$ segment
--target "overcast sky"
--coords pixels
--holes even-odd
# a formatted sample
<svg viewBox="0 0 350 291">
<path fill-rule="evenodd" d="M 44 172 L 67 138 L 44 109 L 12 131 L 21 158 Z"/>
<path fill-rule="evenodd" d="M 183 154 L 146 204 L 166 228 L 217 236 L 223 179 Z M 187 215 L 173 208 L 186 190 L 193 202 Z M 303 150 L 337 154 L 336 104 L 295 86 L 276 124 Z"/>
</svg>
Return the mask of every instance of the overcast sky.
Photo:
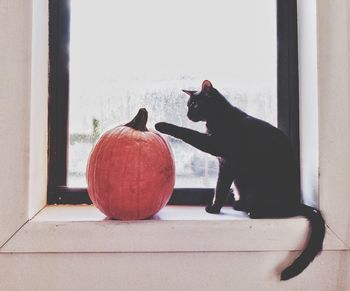
<svg viewBox="0 0 350 291">
<path fill-rule="evenodd" d="M 165 71 L 169 74 L 188 74 L 200 72 L 207 73 L 208 77 L 213 79 L 222 77 L 237 78 L 263 82 L 270 81 L 269 75 L 274 74 L 275 64 L 270 61 L 276 54 L 275 25 L 275 0 L 218 0 L 212 1 L 178 0 L 174 1 L 166 0 L 83 0 L 72 0 L 71 52 L 74 57 L 72 61 L 72 70 L 79 66 L 83 71 L 87 70 L 86 60 L 97 69 L 120 75 L 130 75 L 142 73 L 153 76 Z"/>
<path fill-rule="evenodd" d="M 84 98 L 86 108 L 97 107 L 94 92 L 98 92 L 102 95 L 110 94 L 107 88 L 109 84 L 117 81 L 130 87 L 141 86 L 132 80 L 142 79 L 144 84 L 150 84 L 158 80 L 171 80 L 182 77 L 189 78 L 193 76 L 197 79 L 210 79 L 218 89 L 229 86 L 240 88 L 268 88 L 275 92 L 276 82 L 276 31 L 275 0 L 217 0 L 213 1 L 185 0 L 71 0 L 71 41 L 70 45 L 71 97 L 71 109 L 76 117 L 76 130 L 80 129 L 81 115 L 84 109 L 82 100 L 74 98 Z M 119 86 L 110 90 L 121 90 Z M 196 80 L 195 89 L 200 86 Z"/>
</svg>

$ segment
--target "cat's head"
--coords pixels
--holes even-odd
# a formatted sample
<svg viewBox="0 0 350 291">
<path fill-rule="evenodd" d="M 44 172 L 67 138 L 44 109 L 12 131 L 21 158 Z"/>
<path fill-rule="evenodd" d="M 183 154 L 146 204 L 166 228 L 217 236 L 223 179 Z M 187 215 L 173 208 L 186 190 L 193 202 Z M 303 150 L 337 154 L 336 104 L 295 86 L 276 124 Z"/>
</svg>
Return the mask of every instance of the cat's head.
<svg viewBox="0 0 350 291">
<path fill-rule="evenodd" d="M 188 108 L 188 112 L 187 115 L 189 119 L 195 122 L 202 121 L 207 121 L 213 116 L 215 109 L 215 102 L 216 96 L 218 92 L 213 86 L 211 82 L 207 80 L 203 81 L 201 91 L 197 91 L 183 90 L 183 92 L 190 96 L 187 104 Z"/>
</svg>

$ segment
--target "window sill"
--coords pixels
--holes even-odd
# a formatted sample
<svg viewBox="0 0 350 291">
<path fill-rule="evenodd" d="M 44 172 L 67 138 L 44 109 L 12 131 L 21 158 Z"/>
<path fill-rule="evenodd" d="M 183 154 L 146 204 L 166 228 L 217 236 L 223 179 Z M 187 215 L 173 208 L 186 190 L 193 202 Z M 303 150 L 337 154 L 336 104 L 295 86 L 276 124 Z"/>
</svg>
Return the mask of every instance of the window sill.
<svg viewBox="0 0 350 291">
<path fill-rule="evenodd" d="M 203 207 L 185 206 L 168 206 L 161 210 L 153 219 L 140 221 L 125 221 L 109 220 L 93 206 L 48 206 L 41 211 L 14 234 L 10 240 L 1 248 L 0 253 L 10 253 L 93 252 L 215 252 L 262 251 L 285 251 L 300 250 L 304 246 L 308 231 L 308 223 L 306 219 L 299 217 L 284 219 L 267 219 L 255 220 L 248 218 L 245 214 L 225 207 L 220 215 L 212 215 L 205 212 Z M 324 245 L 324 250 L 337 250 L 348 249 L 328 228 Z"/>
</svg>

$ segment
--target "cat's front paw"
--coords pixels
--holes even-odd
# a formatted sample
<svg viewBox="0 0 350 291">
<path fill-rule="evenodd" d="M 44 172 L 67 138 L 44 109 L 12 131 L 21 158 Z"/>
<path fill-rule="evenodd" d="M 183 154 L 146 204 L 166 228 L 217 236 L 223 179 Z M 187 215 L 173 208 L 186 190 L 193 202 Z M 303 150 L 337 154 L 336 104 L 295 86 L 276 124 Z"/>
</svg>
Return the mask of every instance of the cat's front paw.
<svg viewBox="0 0 350 291">
<path fill-rule="evenodd" d="M 172 134 L 175 130 L 176 126 L 172 124 L 164 122 L 158 122 L 160 123 L 156 123 L 155 126 L 156 130 L 157 130 L 162 133 L 168 134 Z"/>
<path fill-rule="evenodd" d="M 206 212 L 213 214 L 219 214 L 221 209 L 221 207 L 214 204 L 211 204 L 209 205 L 205 208 Z"/>
</svg>

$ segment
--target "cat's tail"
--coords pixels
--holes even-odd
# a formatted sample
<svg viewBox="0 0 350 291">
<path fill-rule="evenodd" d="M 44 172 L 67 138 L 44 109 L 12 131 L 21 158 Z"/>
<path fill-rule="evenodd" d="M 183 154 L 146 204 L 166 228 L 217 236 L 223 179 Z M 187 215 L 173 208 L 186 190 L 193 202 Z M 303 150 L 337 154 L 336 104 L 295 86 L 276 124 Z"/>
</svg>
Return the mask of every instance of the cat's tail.
<svg viewBox="0 0 350 291">
<path fill-rule="evenodd" d="M 296 276 L 302 272 L 313 260 L 318 253 L 321 252 L 324 238 L 325 234 L 325 222 L 322 216 L 320 211 L 316 209 L 306 205 L 301 205 L 300 209 L 298 214 L 303 216 L 307 218 L 310 222 L 311 230 L 310 236 L 306 248 L 302 252 L 298 258 L 288 267 L 282 272 L 281 276 L 281 280 L 287 280 Z"/>
</svg>

